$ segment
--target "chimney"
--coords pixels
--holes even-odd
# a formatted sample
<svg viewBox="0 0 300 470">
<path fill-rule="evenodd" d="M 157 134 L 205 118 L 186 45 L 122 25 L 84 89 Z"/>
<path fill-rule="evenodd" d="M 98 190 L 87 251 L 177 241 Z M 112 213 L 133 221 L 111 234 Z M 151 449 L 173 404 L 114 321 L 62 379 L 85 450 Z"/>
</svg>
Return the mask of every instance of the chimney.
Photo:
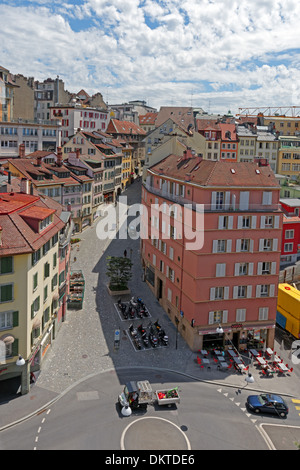
<svg viewBox="0 0 300 470">
<path fill-rule="evenodd" d="M 80 157 L 80 153 L 81 155 L 80 149 L 76 149 L 76 157 L 79 161 Z"/>
<path fill-rule="evenodd" d="M 22 178 L 21 180 L 20 187 L 20 192 L 22 193 L 29 194 L 29 182 L 26 178 Z"/>
<path fill-rule="evenodd" d="M 10 184 L 11 184 L 11 171 L 7 171 L 8 178 L 7 183 Z"/>
<path fill-rule="evenodd" d="M 23 143 L 19 145 L 19 157 L 21 158 L 25 158 L 25 144 Z"/>
<path fill-rule="evenodd" d="M 57 164 L 60 168 L 62 165 L 62 149 L 61 147 L 57 147 Z"/>
<path fill-rule="evenodd" d="M 191 173 L 186 173 L 185 180 L 186 181 L 188 182 L 191 181 Z"/>
<path fill-rule="evenodd" d="M 40 167 L 41 166 L 42 158 L 43 157 L 39 156 L 36 158 L 37 166 Z"/>
</svg>

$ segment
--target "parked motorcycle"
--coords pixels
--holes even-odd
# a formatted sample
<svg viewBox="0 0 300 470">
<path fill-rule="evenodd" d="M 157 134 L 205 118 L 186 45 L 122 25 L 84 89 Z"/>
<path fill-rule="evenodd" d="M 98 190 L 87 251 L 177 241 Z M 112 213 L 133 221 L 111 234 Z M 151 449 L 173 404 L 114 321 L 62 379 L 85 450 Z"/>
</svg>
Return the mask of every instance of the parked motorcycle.
<svg viewBox="0 0 300 470">
<path fill-rule="evenodd" d="M 132 323 L 129 327 L 129 331 L 132 337 L 136 337 L 137 335 L 137 329 L 135 328 L 134 327 Z"/>
<path fill-rule="evenodd" d="M 150 342 L 152 346 L 153 347 L 157 347 L 159 344 L 155 327 L 152 325 L 151 324 L 148 337 Z"/>
<path fill-rule="evenodd" d="M 134 297 L 132 297 L 129 302 L 130 305 L 136 309 L 138 307 L 138 303 L 139 302 L 135 301 Z"/>
<path fill-rule="evenodd" d="M 166 346 L 168 345 L 168 336 L 165 332 L 165 330 L 161 329 L 158 334 L 160 340 L 163 345 Z"/>
<path fill-rule="evenodd" d="M 135 308 L 130 305 L 129 304 L 128 312 L 129 310 L 129 315 L 131 319 L 135 318 L 135 314 L 136 312 Z"/>
<path fill-rule="evenodd" d="M 146 330 L 143 328 L 142 324 L 137 327 L 139 328 L 137 328 L 141 336 L 141 338 L 143 342 L 143 343 L 147 348 L 149 345 L 149 339 L 148 339 Z"/>
<path fill-rule="evenodd" d="M 136 348 L 140 350 L 142 347 L 140 342 L 137 336 L 136 335 L 133 339 L 133 341 L 135 345 Z"/>
<path fill-rule="evenodd" d="M 161 329 L 161 326 L 158 321 L 157 319 L 154 323 L 154 325 L 158 333 Z"/>
</svg>

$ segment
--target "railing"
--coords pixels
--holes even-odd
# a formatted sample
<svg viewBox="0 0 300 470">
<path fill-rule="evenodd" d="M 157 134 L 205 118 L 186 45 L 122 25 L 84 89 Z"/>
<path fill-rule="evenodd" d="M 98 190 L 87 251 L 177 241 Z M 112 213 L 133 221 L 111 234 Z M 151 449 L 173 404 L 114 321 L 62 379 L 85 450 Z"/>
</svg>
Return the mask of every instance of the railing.
<svg viewBox="0 0 300 470">
<path fill-rule="evenodd" d="M 258 204 L 248 204 L 247 208 L 239 207 L 239 203 L 234 206 L 230 203 L 231 204 L 223 204 L 218 206 L 210 204 L 203 204 L 200 202 L 197 203 L 181 196 L 173 194 L 165 190 L 152 187 L 149 183 L 145 182 L 144 185 L 145 189 L 153 194 L 164 198 L 177 204 L 182 205 L 188 204 L 192 205 L 192 209 L 196 211 L 196 206 L 202 205 L 205 212 L 219 212 L 221 213 L 228 212 L 275 212 L 281 210 L 281 205 L 279 204 L 266 205 Z"/>
</svg>

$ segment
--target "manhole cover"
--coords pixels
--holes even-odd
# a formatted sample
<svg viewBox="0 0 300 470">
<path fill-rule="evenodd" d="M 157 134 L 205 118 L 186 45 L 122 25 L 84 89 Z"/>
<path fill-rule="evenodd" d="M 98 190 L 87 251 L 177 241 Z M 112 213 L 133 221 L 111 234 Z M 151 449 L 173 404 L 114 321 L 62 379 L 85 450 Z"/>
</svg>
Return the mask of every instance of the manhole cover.
<svg viewBox="0 0 300 470">
<path fill-rule="evenodd" d="M 83 358 L 87 358 L 89 356 L 87 354 L 83 354 L 82 357 Z"/>
</svg>

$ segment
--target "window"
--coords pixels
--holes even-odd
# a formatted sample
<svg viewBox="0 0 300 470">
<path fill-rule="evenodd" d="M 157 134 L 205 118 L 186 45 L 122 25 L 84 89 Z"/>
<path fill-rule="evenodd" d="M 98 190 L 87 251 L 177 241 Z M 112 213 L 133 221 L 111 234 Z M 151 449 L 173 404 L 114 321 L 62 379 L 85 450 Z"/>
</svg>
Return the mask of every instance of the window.
<svg viewBox="0 0 300 470">
<path fill-rule="evenodd" d="M 13 312 L 11 311 L 7 311 L 9 312 L 1 312 L 0 315 L 0 330 L 12 328 L 13 326 Z"/>
<path fill-rule="evenodd" d="M 293 251 L 293 243 L 285 243 L 284 246 L 284 252 L 289 252 Z"/>
<path fill-rule="evenodd" d="M 33 266 L 40 260 L 41 256 L 41 251 L 39 248 L 36 252 L 32 253 L 32 266 Z"/>
<path fill-rule="evenodd" d="M 50 265 L 48 262 L 44 264 L 44 278 L 45 280 L 48 276 L 49 278 L 50 272 Z"/>
<path fill-rule="evenodd" d="M 222 252 L 226 252 L 226 240 L 218 240 L 217 247 L 217 251 L 218 253 Z"/>
<path fill-rule="evenodd" d="M 269 295 L 269 285 L 260 285 L 260 297 L 268 297 Z"/>
<path fill-rule="evenodd" d="M 220 300 L 224 298 L 224 288 L 222 287 L 216 287 L 215 290 L 215 300 Z"/>
<path fill-rule="evenodd" d="M 286 230 L 285 233 L 285 239 L 293 239 L 294 237 L 294 230 Z"/>
<path fill-rule="evenodd" d="M 267 307 L 260 307 L 259 310 L 259 320 L 268 320 L 268 314 L 269 308 Z"/>
<path fill-rule="evenodd" d="M 0 274 L 8 274 L 13 272 L 13 257 L 9 256 L 11 257 L 5 257 L 0 259 Z"/>
<path fill-rule="evenodd" d="M 250 248 L 250 239 L 241 239 L 240 242 L 240 251 L 244 252 L 248 252 Z"/>
<path fill-rule="evenodd" d="M 40 297 L 38 296 L 34 301 L 31 306 L 31 318 L 35 318 L 34 317 L 40 308 Z"/>
<path fill-rule="evenodd" d="M 44 303 L 45 303 L 48 297 L 48 286 L 47 284 L 44 288 L 44 300 L 43 298 Z"/>
<path fill-rule="evenodd" d="M 247 263 L 239 263 L 239 270 L 238 275 L 240 276 L 244 275 L 248 275 L 248 270 L 249 264 Z"/>
<path fill-rule="evenodd" d="M 216 311 L 210 311 L 209 314 L 209 319 L 208 323 L 211 324 L 227 323 L 228 314 L 228 310 L 218 310 Z"/>
<path fill-rule="evenodd" d="M 224 192 L 216 192 L 216 209 L 221 209 L 223 208 L 224 200 Z"/>
<path fill-rule="evenodd" d="M 237 298 L 245 298 L 246 296 L 247 290 L 247 286 L 238 286 L 237 293 Z"/>
<path fill-rule="evenodd" d="M 0 302 L 8 302 L 13 300 L 13 284 L 2 284 L 4 285 L 0 285 Z"/>
<path fill-rule="evenodd" d="M 38 273 L 35 273 L 33 276 L 33 291 L 35 291 L 37 287 L 38 283 Z"/>
<path fill-rule="evenodd" d="M 262 262 L 262 274 L 270 274 L 271 272 L 271 263 L 269 262 Z"/>
<path fill-rule="evenodd" d="M 242 322 L 246 320 L 246 309 L 244 308 L 240 309 L 236 309 L 236 322 Z"/>
</svg>

